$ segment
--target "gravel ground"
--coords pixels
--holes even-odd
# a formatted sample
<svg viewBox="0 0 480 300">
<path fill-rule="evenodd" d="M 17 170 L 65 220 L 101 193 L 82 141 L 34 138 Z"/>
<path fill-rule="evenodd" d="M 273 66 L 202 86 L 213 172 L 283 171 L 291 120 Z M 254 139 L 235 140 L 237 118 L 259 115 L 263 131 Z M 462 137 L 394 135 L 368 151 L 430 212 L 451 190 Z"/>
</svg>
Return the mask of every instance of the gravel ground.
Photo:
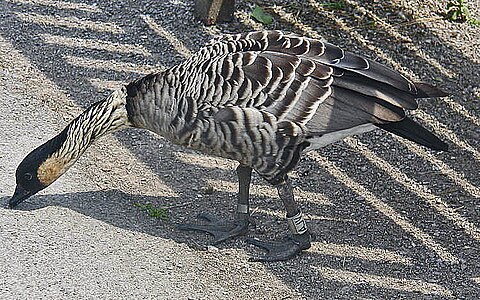
<svg viewBox="0 0 480 300">
<path fill-rule="evenodd" d="M 229 217 L 235 201 L 236 183 L 233 162 L 204 156 L 176 147 L 145 131 L 128 130 L 104 139 L 92 147 L 69 172 L 51 187 L 24 203 L 15 211 L 0 208 L 0 239 L 1 299 L 73 298 L 244 299 L 480 299 L 480 128 L 480 26 L 452 23 L 440 18 L 447 1 L 419 0 L 368 1 L 345 0 L 342 9 L 329 10 L 314 0 L 286 1 L 259 1 L 274 17 L 274 23 L 266 27 L 292 31 L 324 39 L 397 68 L 410 78 L 437 84 L 452 94 L 447 98 L 421 101 L 421 109 L 411 115 L 448 142 L 453 150 L 447 153 L 435 153 L 378 131 L 334 145 L 305 157 L 292 175 L 297 196 L 317 238 L 311 250 L 291 261 L 274 263 L 249 263 L 248 256 L 260 253 L 242 238 L 214 247 L 207 247 L 210 236 L 176 231 L 175 223 L 194 222 L 197 212 L 207 211 Z M 175 64 L 218 34 L 264 28 L 248 18 L 251 2 L 237 1 L 236 21 L 207 29 L 193 19 L 191 1 L 103 1 L 61 2 L 42 0 L 2 0 L 0 4 L 0 147 L 1 171 L 0 201 L 6 202 L 14 190 L 14 170 L 25 154 L 57 132 L 84 108 L 108 94 L 110 89 L 150 71 Z M 272 188 L 255 176 L 253 192 L 256 226 L 249 235 L 258 238 L 280 238 L 286 231 L 281 204 Z M 154 219 L 138 208 L 135 203 L 149 203 L 169 209 L 167 221 Z M 480 17 L 478 1 L 467 1 L 473 15 Z"/>
</svg>

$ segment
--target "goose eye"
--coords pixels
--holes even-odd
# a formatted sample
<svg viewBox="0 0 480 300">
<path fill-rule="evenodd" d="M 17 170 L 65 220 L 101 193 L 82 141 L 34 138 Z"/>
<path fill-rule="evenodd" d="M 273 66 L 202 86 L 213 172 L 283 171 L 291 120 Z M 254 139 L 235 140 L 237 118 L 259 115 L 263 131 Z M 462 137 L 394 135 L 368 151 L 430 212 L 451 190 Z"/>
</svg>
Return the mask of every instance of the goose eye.
<svg viewBox="0 0 480 300">
<path fill-rule="evenodd" d="M 30 173 L 25 173 L 24 176 L 25 179 L 29 181 L 33 178 L 32 174 Z"/>
</svg>

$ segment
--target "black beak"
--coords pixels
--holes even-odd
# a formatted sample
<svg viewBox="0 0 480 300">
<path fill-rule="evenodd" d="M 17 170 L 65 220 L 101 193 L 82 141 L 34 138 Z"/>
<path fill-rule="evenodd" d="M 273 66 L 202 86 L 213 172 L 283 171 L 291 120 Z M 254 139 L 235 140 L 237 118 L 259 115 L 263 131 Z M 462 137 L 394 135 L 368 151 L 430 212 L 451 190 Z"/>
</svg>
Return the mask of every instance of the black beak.
<svg viewBox="0 0 480 300">
<path fill-rule="evenodd" d="M 15 207 L 26 199 L 31 196 L 31 192 L 24 189 L 22 186 L 18 185 L 17 184 L 14 194 L 10 200 L 9 199 L 8 206 L 9 208 L 13 208 Z"/>
</svg>

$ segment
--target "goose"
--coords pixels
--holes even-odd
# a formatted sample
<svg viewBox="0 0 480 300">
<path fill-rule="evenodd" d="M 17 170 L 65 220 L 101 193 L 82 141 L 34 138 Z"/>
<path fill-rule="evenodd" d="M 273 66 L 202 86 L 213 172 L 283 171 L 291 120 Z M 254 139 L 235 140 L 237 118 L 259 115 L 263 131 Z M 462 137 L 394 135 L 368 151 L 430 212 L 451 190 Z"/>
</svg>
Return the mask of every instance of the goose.
<svg viewBox="0 0 480 300">
<path fill-rule="evenodd" d="M 153 73 L 129 83 L 88 108 L 69 124 L 59 134 L 35 149 L 25 157 L 16 170 L 16 190 L 7 205 L 12 208 L 51 184 L 69 169 L 94 141 L 107 134 L 130 127 L 149 130 L 176 144 L 210 155 L 238 161 L 237 173 L 239 185 L 236 209 L 233 220 L 221 220 L 211 215 L 201 214 L 205 222 L 179 225 L 179 229 L 201 231 L 213 235 L 213 245 L 247 233 L 252 220 L 250 215 L 249 194 L 252 170 L 277 189 L 279 197 L 284 204 L 289 232 L 283 240 L 275 242 L 247 239 L 253 244 L 264 249 L 265 253 L 251 259 L 258 261 L 277 261 L 291 259 L 311 247 L 312 235 L 295 200 L 288 172 L 296 166 L 303 153 L 323 147 L 349 136 L 363 133 L 379 128 L 434 150 L 447 151 L 447 144 L 406 115 L 406 110 L 415 110 L 418 106 L 416 99 L 447 96 L 445 92 L 429 84 L 412 82 L 397 72 L 375 61 L 358 56 L 332 44 L 296 34 L 279 31 L 257 31 L 228 35 L 206 46 L 181 63 L 166 70 Z"/>
</svg>

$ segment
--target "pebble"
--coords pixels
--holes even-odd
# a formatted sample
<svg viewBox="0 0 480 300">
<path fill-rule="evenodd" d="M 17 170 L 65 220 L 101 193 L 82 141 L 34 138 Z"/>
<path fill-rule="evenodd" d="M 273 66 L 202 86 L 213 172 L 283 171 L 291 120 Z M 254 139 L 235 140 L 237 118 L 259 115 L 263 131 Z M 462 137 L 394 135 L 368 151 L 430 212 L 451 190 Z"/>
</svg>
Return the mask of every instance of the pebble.
<svg viewBox="0 0 480 300">
<path fill-rule="evenodd" d="M 219 249 L 217 247 L 210 245 L 207 246 L 207 251 L 210 252 L 215 253 L 219 251 Z"/>
</svg>

